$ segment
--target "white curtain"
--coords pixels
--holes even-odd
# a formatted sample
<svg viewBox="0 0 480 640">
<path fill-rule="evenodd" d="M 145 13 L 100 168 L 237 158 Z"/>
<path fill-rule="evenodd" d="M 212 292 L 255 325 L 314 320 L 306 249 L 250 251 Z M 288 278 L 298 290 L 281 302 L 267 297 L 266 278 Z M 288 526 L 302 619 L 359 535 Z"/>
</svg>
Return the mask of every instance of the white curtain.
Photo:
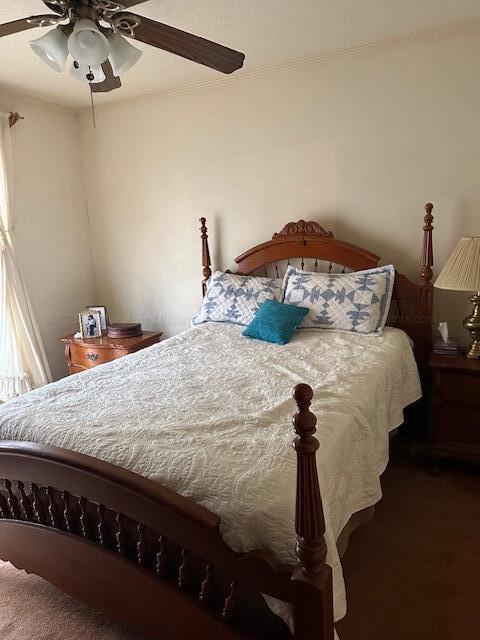
<svg viewBox="0 0 480 640">
<path fill-rule="evenodd" d="M 0 402 L 4 402 L 30 390 L 35 387 L 41 386 L 51 381 L 51 375 L 40 335 L 19 267 L 16 261 L 13 232 L 13 153 L 12 134 L 9 123 L 9 114 L 0 112 Z"/>
</svg>

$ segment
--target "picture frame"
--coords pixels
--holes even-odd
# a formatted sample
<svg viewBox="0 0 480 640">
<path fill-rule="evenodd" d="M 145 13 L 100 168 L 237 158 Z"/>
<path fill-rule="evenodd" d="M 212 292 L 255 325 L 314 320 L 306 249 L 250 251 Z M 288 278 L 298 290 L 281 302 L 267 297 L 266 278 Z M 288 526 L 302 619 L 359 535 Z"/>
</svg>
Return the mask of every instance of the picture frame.
<svg viewBox="0 0 480 640">
<path fill-rule="evenodd" d="M 108 316 L 106 307 L 101 305 L 89 305 L 88 304 L 87 309 L 91 309 L 99 312 L 100 313 L 101 323 L 101 330 L 105 332 L 107 331 L 108 323 Z"/>
<path fill-rule="evenodd" d="M 85 308 L 79 315 L 80 332 L 82 339 L 89 339 L 102 337 L 101 320 L 101 316 L 99 311 L 92 308 Z"/>
</svg>

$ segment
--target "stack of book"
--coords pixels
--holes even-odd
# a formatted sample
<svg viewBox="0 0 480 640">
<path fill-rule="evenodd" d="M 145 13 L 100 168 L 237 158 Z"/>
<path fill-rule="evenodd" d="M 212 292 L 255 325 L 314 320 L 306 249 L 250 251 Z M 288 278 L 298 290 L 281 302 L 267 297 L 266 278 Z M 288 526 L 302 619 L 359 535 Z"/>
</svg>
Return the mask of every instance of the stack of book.
<svg viewBox="0 0 480 640">
<path fill-rule="evenodd" d="M 458 342 L 455 338 L 451 338 L 447 341 L 442 340 L 444 339 L 440 339 L 435 342 L 433 347 L 434 353 L 439 355 L 456 356 L 458 355 Z"/>
</svg>

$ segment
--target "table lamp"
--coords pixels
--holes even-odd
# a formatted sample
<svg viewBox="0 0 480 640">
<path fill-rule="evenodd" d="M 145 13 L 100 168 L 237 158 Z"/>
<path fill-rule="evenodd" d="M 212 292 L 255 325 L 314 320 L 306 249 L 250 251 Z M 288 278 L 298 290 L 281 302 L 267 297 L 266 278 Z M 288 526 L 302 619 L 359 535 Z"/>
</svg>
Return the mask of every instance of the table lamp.
<svg viewBox="0 0 480 640">
<path fill-rule="evenodd" d="M 433 286 L 444 289 L 476 292 L 470 299 L 473 304 L 473 313 L 464 319 L 463 325 L 470 334 L 472 341 L 465 354 L 467 358 L 480 358 L 480 237 L 464 237 L 458 243 L 444 266 Z"/>
</svg>

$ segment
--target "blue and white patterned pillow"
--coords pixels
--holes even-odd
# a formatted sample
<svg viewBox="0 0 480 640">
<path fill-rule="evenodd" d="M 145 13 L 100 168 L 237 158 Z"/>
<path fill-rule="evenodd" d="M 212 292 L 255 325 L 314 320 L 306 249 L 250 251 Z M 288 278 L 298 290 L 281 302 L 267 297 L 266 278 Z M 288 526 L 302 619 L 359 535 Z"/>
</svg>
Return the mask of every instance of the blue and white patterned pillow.
<svg viewBox="0 0 480 640">
<path fill-rule="evenodd" d="M 306 272 L 290 266 L 284 278 L 284 302 L 310 308 L 309 313 L 303 321 L 299 328 L 316 328 L 349 331 L 358 333 L 380 335 L 388 317 L 394 283 L 395 269 L 392 264 L 367 270 L 343 274 Z"/>
<path fill-rule="evenodd" d="M 209 321 L 226 322 L 242 325 L 248 325 L 255 315 L 260 306 L 267 300 L 273 300 L 281 302 L 282 294 L 282 279 L 251 276 L 241 276 L 220 271 L 216 271 L 210 278 L 207 289 L 200 312 L 193 319 L 194 325 Z"/>
</svg>

